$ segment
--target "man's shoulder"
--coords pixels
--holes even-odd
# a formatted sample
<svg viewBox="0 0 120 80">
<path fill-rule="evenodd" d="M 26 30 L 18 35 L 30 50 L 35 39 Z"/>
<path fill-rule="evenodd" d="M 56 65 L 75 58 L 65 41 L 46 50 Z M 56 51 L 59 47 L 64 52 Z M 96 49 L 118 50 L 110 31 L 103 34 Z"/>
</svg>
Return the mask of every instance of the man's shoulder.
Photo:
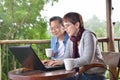
<svg viewBox="0 0 120 80">
<path fill-rule="evenodd" d="M 51 40 L 51 42 L 55 42 L 56 44 L 57 40 L 57 37 L 52 37 Z"/>
</svg>

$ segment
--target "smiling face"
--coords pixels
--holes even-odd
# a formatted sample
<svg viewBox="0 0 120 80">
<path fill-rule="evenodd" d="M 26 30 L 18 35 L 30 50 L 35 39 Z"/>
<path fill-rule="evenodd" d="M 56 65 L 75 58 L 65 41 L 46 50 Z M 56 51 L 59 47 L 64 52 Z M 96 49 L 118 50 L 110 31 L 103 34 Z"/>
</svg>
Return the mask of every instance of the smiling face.
<svg viewBox="0 0 120 80">
<path fill-rule="evenodd" d="M 77 36 L 77 34 L 81 27 L 84 27 L 83 20 L 82 21 L 82 16 L 78 13 L 74 12 L 70 12 L 70 13 L 65 14 L 63 18 L 63 21 L 64 27 L 66 31 L 70 37 L 73 36 Z"/>
<path fill-rule="evenodd" d="M 70 37 L 72 36 L 76 36 L 79 30 L 79 23 L 76 23 L 75 25 L 69 22 L 62 22 L 64 23 L 64 27 L 66 31 Z"/>
<path fill-rule="evenodd" d="M 52 35 L 58 38 L 62 35 L 63 35 L 65 31 L 63 30 L 63 26 L 60 24 L 58 20 L 53 20 L 55 21 L 51 21 L 50 24 L 50 28 Z"/>
</svg>

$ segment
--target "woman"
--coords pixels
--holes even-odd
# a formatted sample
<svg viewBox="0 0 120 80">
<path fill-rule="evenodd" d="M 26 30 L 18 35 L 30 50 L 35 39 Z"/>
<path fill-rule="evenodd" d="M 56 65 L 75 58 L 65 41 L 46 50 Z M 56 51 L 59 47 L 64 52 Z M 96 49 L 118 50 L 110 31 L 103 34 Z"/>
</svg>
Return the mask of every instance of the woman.
<svg viewBox="0 0 120 80">
<path fill-rule="evenodd" d="M 74 65 L 75 69 L 77 67 L 81 67 L 85 65 L 87 65 L 93 63 L 100 63 L 104 64 L 103 58 L 97 43 L 97 39 L 94 33 L 90 31 L 85 29 L 84 26 L 83 22 L 82 17 L 79 13 L 73 12 L 69 12 L 71 13 L 67 13 L 63 18 L 64 28 L 68 34 L 70 38 L 67 43 L 66 48 L 66 50 L 64 58 L 74 58 Z M 105 72 L 105 70 L 101 68 L 94 68 L 92 69 L 91 69 L 81 75 L 80 74 L 80 79 L 83 80 L 105 80 L 104 74 Z M 57 60 L 59 61 L 54 61 L 56 62 L 49 64 L 52 65 L 61 65 L 63 64 L 63 60 Z"/>
</svg>

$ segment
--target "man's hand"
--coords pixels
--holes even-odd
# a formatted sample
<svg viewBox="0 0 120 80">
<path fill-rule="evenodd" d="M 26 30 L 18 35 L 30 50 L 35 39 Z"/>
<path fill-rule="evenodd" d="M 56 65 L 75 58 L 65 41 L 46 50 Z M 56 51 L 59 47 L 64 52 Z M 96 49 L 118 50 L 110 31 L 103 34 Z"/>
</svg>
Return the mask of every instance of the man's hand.
<svg viewBox="0 0 120 80">
<path fill-rule="evenodd" d="M 42 60 L 42 62 L 45 66 L 46 65 L 52 60 Z"/>
</svg>

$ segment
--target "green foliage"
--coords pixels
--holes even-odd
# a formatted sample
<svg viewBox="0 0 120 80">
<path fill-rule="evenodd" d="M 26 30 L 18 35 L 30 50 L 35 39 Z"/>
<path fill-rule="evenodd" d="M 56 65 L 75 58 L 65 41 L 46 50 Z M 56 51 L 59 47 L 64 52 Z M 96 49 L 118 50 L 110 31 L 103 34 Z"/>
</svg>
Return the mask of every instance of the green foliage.
<svg viewBox="0 0 120 80">
<path fill-rule="evenodd" d="M 85 28 L 86 28 L 94 32 L 95 32 L 98 37 L 106 37 L 106 22 L 105 21 L 101 21 L 97 18 L 98 17 L 94 15 L 93 17 L 86 22 L 85 23 Z"/>
<path fill-rule="evenodd" d="M 106 29 L 107 31 L 106 25 L 106 21 L 102 21 L 98 19 L 98 17 L 94 15 L 92 18 L 85 22 L 85 28 L 86 28 L 94 32 L 95 32 L 98 37 L 106 37 L 107 36 L 107 32 Z M 116 24 L 114 26 L 113 24 L 114 33 L 115 38 L 116 37 L 120 37 L 120 22 L 118 21 L 114 23 Z"/>
<path fill-rule="evenodd" d="M 120 22 L 117 21 L 113 27 L 114 27 L 114 36 L 116 37 L 120 37 Z"/>
<path fill-rule="evenodd" d="M 47 37 L 47 21 L 45 19 L 41 18 L 41 14 L 40 13 L 43 9 L 45 3 L 47 3 L 51 1 L 52 3 L 58 0 L 48 0 L 50 1 L 44 0 L 34 0 L 36 1 L 32 0 L 2 0 L 0 4 L 0 20 L 4 20 L 2 21 L 4 22 L 0 23 L 0 38 L 1 40 L 10 39 L 41 39 L 50 38 L 49 34 Z M 42 33 L 42 37 L 41 35 Z"/>
<path fill-rule="evenodd" d="M 43 8 L 46 3 L 52 2 L 52 6 L 54 3 L 55 2 L 59 1 L 57 0 L 0 0 L 0 40 L 10 39 L 14 40 L 15 39 L 33 39 L 50 39 L 51 37 L 51 35 L 48 35 L 47 27 L 47 23 L 46 19 L 41 18 L 41 14 L 40 13 L 43 9 Z M 11 53 L 9 51 L 8 56 L 8 61 L 11 63 L 8 63 L 8 65 L 6 65 L 6 50 L 3 50 L 2 59 L 2 80 L 7 80 L 7 76 L 6 67 L 7 66 L 8 66 L 10 71 L 11 70 L 13 69 L 13 57 Z M 43 59 L 47 57 L 41 51 L 42 46 L 38 46 L 38 55 Z M 17 66 L 17 68 L 21 66 L 17 60 L 16 68 Z M 44 46 L 46 47 L 50 46 L 48 45 Z M 3 48 L 6 49 L 6 47 Z"/>
</svg>

